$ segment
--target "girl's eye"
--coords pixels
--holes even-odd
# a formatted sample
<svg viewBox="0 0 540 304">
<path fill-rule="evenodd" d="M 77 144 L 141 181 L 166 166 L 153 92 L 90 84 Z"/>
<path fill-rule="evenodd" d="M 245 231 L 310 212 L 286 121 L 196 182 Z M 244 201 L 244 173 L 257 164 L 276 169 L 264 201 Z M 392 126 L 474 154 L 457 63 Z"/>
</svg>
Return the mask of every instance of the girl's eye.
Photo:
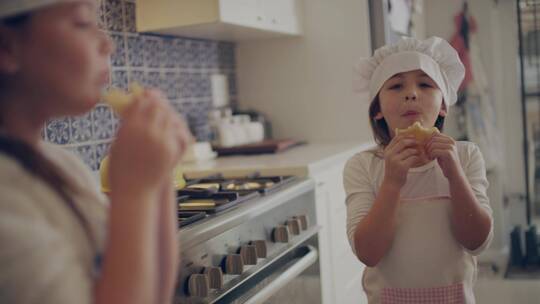
<svg viewBox="0 0 540 304">
<path fill-rule="evenodd" d="M 91 28 L 96 27 L 98 26 L 97 21 L 98 20 L 86 19 L 79 19 L 81 20 L 77 20 L 74 22 L 75 26 L 79 27 L 80 28 Z"/>
<path fill-rule="evenodd" d="M 432 85 L 428 83 L 420 83 L 420 85 L 421 87 L 430 88 L 432 87 Z"/>
<path fill-rule="evenodd" d="M 393 84 L 389 86 L 389 89 L 392 90 L 400 89 L 402 86 L 401 84 Z"/>
</svg>

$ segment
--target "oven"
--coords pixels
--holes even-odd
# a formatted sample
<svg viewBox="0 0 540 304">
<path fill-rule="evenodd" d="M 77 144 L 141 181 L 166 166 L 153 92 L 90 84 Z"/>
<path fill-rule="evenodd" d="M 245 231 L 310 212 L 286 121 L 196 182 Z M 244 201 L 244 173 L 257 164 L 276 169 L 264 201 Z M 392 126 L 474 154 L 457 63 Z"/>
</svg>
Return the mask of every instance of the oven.
<svg viewBox="0 0 540 304">
<path fill-rule="evenodd" d="M 189 215 L 184 216 L 184 223 L 178 233 L 180 248 L 180 263 L 175 303 L 321 303 L 321 288 L 318 251 L 318 233 L 320 228 L 317 223 L 315 209 L 315 187 L 312 180 L 287 177 L 274 177 L 273 183 L 267 183 L 269 177 L 256 177 L 254 181 L 269 187 L 257 188 L 251 176 L 251 185 L 256 189 L 248 189 L 241 187 L 224 187 L 231 184 L 231 180 L 220 178 L 211 180 L 188 181 L 188 186 L 184 191 L 179 193 L 179 205 L 188 206 L 190 210 L 180 210 L 179 214 L 187 212 L 196 215 L 204 211 L 204 216 L 195 221 L 184 224 Z M 228 195 L 234 201 L 234 195 L 227 193 L 236 192 L 239 202 L 229 202 L 223 200 L 218 203 L 205 205 L 185 204 L 192 201 L 184 196 L 194 195 L 198 198 L 214 196 L 218 200 Z M 200 190 L 209 188 L 211 183 L 220 185 L 205 196 Z M 205 208 L 224 206 L 231 203 L 230 207 L 219 210 Z M 244 179 L 232 179 L 235 183 L 247 181 Z"/>
</svg>

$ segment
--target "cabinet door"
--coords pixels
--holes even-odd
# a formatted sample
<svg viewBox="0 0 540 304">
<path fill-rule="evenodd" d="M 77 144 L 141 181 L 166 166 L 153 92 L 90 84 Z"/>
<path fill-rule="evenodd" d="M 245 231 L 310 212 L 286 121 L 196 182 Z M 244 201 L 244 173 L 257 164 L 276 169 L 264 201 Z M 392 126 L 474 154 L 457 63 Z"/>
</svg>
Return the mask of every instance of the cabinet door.
<svg viewBox="0 0 540 304">
<path fill-rule="evenodd" d="M 266 27 L 264 15 L 261 3 L 262 0 L 219 0 L 219 7 L 221 19 L 224 22 L 248 27 L 261 28 Z"/>
<path fill-rule="evenodd" d="M 322 291 L 322 303 L 325 304 L 336 303 L 335 298 L 334 281 L 332 267 L 332 262 L 331 254 L 332 256 L 329 234 L 329 221 L 325 206 L 328 204 L 330 198 L 326 180 L 320 178 L 321 176 L 315 176 L 316 188 L 316 211 L 317 221 L 321 228 L 318 235 L 319 243 L 319 255 L 321 279 Z"/>
<path fill-rule="evenodd" d="M 296 0 L 260 0 L 262 9 L 264 15 L 263 17 L 265 25 L 270 29 L 280 32 L 292 34 L 300 34 L 299 21 L 297 2 Z"/>
<path fill-rule="evenodd" d="M 324 218 L 325 222 L 323 229 L 321 232 L 325 236 L 320 240 L 323 242 L 321 250 L 321 263 L 328 263 L 327 267 L 321 266 L 321 271 L 330 271 L 322 275 L 327 276 L 326 280 L 329 286 L 322 287 L 329 293 L 324 299 L 324 303 L 356 304 L 361 303 L 367 303 L 366 297 L 362 289 L 361 281 L 364 265 L 358 261 L 352 252 L 348 242 L 346 231 L 346 215 L 345 194 L 342 183 L 342 175 L 344 163 L 340 163 L 315 177 L 318 186 L 317 197 L 318 218 Z M 325 258 L 322 254 L 326 252 Z"/>
</svg>

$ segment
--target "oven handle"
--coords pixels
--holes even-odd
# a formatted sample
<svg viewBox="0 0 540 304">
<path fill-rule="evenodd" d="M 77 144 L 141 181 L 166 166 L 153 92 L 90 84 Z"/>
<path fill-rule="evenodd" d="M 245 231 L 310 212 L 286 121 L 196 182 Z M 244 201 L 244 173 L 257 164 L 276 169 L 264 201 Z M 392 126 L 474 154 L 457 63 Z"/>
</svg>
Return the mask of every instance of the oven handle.
<svg viewBox="0 0 540 304">
<path fill-rule="evenodd" d="M 299 275 L 306 269 L 312 265 L 317 261 L 318 256 L 318 252 L 316 248 L 312 246 L 307 245 L 309 252 L 300 259 L 269 284 L 259 291 L 252 297 L 247 300 L 244 304 L 257 304 L 262 303 L 273 295 Z"/>
</svg>

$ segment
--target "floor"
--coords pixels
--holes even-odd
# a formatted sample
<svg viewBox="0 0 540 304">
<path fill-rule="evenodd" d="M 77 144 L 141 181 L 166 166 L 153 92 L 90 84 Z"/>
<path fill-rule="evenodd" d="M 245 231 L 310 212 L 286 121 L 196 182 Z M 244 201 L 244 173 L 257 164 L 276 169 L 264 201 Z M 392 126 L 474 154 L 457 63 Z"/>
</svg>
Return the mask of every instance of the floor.
<svg viewBox="0 0 540 304">
<path fill-rule="evenodd" d="M 475 287 L 475 293 L 478 304 L 540 304 L 540 281 L 534 280 L 514 280 L 492 279 L 479 279 Z"/>
<path fill-rule="evenodd" d="M 493 265 L 479 264 L 479 273 L 477 282 L 475 286 L 475 293 L 478 304 L 540 304 L 540 280 L 528 279 L 504 279 L 504 272 L 506 261 L 501 261 L 496 264 L 497 270 L 494 272 Z"/>
</svg>

